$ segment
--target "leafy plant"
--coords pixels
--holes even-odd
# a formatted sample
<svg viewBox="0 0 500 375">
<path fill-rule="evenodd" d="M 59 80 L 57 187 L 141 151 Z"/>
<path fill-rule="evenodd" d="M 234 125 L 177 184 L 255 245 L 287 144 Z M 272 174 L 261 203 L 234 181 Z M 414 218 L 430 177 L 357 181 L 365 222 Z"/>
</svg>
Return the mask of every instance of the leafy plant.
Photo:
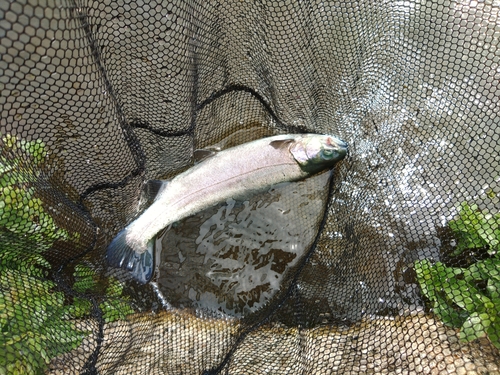
<svg viewBox="0 0 500 375">
<path fill-rule="evenodd" d="M 118 320 L 123 319 L 128 315 L 135 312 L 132 308 L 128 299 L 122 296 L 123 290 L 122 284 L 114 277 L 107 278 L 107 285 L 104 294 L 107 298 L 99 304 L 105 322 L 108 323 Z M 81 264 L 76 266 L 74 275 L 76 280 L 72 288 L 77 292 L 82 294 L 91 292 L 92 293 L 98 292 L 101 283 L 96 274 L 89 266 Z M 70 312 L 73 317 L 82 317 L 90 313 L 91 305 L 90 301 L 87 299 L 75 297 L 72 308 Z"/>
<path fill-rule="evenodd" d="M 491 255 L 495 255 L 500 249 L 500 213 L 492 214 L 487 211 L 481 212 L 476 205 L 469 206 L 465 201 L 460 205 L 459 214 L 459 218 L 449 222 L 450 229 L 455 232 L 459 240 L 457 244 L 457 248 L 452 255 L 458 255 L 466 249 L 487 248 L 487 252 Z"/>
<path fill-rule="evenodd" d="M 40 141 L 20 141 L 9 135 L 2 138 L 2 152 L 0 156 L 0 250 L 0 345 L 3 349 L 0 358 L 0 368 L 11 374 L 32 374 L 41 373 L 52 357 L 78 347 L 85 334 L 76 330 L 71 322 L 60 318 L 68 308 L 64 304 L 64 293 L 54 291 L 56 284 L 46 278 L 51 265 L 45 260 L 42 254 L 57 240 L 74 240 L 79 236 L 57 227 L 54 221 L 43 209 L 41 200 L 35 196 L 35 190 L 32 185 L 38 177 L 34 170 L 42 167 L 47 154 L 44 143 Z"/>
<path fill-rule="evenodd" d="M 500 258 L 499 254 L 500 232 L 500 213 L 492 214 L 486 210 L 481 212 L 476 205 L 470 206 L 466 203 L 461 203 L 458 219 L 449 222 L 449 227 L 456 235 L 458 239 L 456 251 L 452 254 L 457 255 L 467 249 L 484 249 L 490 257 L 474 262 L 467 267 L 452 267 L 440 262 L 433 263 L 428 260 L 417 261 L 414 266 L 422 293 L 431 302 L 434 313 L 447 325 L 460 329 L 460 338 L 464 341 L 469 341 L 482 337 L 487 336 L 496 347 L 500 350 Z"/>
<path fill-rule="evenodd" d="M 68 310 L 68 306 L 64 305 L 64 294 L 60 292 L 54 292 L 55 283 L 33 275 L 37 273 L 32 264 L 26 267 L 27 273 L 18 270 L 2 269 L 2 274 L 0 278 L 0 322 L 2 333 L 0 340 L 0 346 L 4 349 L 0 357 L 0 368 L 5 368 L 9 374 L 36 374 L 41 372 L 53 357 L 78 347 L 86 333 L 76 329 L 71 321 L 62 318 Z M 40 264 L 44 261 L 40 257 Z"/>
<path fill-rule="evenodd" d="M 48 278 L 51 266 L 44 257 L 44 253 L 51 248 L 55 241 L 78 241 L 79 235 L 58 227 L 52 217 L 44 210 L 42 200 L 36 196 L 35 183 L 38 179 L 46 161 L 47 153 L 44 143 L 40 140 L 32 141 L 19 140 L 15 137 L 8 135 L 0 139 L 0 339 L 0 374 L 42 374 L 52 358 L 78 347 L 87 333 L 76 328 L 72 320 L 90 314 L 90 302 L 83 298 L 74 298 L 73 303 L 69 304 L 64 293 L 57 290 L 57 285 Z M 116 279 L 110 278 L 107 282 L 108 287 L 105 291 L 111 299 L 100 304 L 107 322 L 120 319 L 133 312 L 127 300 L 118 298 L 122 292 L 121 285 Z M 90 267 L 78 265 L 75 270 L 75 292 L 95 291 L 97 285 L 96 274 Z"/>
</svg>

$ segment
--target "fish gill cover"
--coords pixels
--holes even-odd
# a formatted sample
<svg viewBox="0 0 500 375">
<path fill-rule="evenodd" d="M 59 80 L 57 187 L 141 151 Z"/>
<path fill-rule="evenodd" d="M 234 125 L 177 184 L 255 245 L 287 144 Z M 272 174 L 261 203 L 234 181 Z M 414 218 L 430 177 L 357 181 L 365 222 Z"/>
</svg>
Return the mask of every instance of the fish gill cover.
<svg viewBox="0 0 500 375">
<path fill-rule="evenodd" d="M 17 0 L 0 3 L 0 374 L 162 374 L 271 373 L 275 374 L 414 373 L 499 373 L 499 199 L 500 189 L 499 46 L 500 4 L 495 1 L 189 1 L 128 1 Z M 109 266 L 104 255 L 112 238 L 151 203 L 142 195 L 146 180 L 169 179 L 193 166 L 199 148 L 207 154 L 275 134 L 304 133 L 336 134 L 349 143 L 349 156 L 326 177 L 322 175 L 240 200 L 230 200 L 179 222 L 157 240 L 158 278 L 145 286 L 132 281 L 127 272 Z"/>
</svg>

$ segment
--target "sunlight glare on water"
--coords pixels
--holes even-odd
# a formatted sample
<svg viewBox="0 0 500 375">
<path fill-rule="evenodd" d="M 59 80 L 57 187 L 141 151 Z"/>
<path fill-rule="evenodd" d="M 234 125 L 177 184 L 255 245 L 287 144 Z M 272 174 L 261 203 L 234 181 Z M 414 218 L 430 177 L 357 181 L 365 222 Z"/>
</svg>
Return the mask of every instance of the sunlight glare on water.
<svg viewBox="0 0 500 375">
<path fill-rule="evenodd" d="M 326 204 L 329 176 L 328 172 L 297 182 L 277 185 L 266 192 L 242 201 L 228 200 L 224 203 L 180 222 L 165 234 L 161 242 L 162 250 L 159 259 L 159 273 L 157 279 L 157 291 L 163 299 L 173 306 L 191 307 L 206 312 L 218 315 L 241 316 L 255 311 L 270 301 L 280 289 L 281 285 L 289 270 L 297 266 L 313 242 Z"/>
</svg>

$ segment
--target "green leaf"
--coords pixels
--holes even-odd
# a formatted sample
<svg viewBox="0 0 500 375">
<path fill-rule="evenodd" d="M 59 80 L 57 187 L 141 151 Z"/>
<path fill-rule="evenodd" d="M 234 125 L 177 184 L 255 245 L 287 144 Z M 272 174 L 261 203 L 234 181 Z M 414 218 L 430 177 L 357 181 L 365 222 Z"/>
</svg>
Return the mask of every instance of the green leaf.
<svg viewBox="0 0 500 375">
<path fill-rule="evenodd" d="M 88 265 L 78 264 L 75 268 L 74 277 L 75 275 L 75 281 L 73 285 L 74 290 L 79 293 L 84 293 L 89 290 L 95 290 L 97 283 L 94 279 L 95 273 Z"/>
<path fill-rule="evenodd" d="M 497 317 L 487 329 L 487 333 L 488 337 L 492 343 L 496 348 L 500 350 L 500 317 L 499 319 L 497 314 Z M 496 310 L 499 311 L 500 313 L 500 310 Z"/>
<path fill-rule="evenodd" d="M 72 304 L 66 307 L 65 311 L 63 315 L 65 318 L 69 319 L 82 318 L 89 315 L 91 310 L 92 305 L 90 301 L 79 297 L 75 297 Z"/>
<path fill-rule="evenodd" d="M 495 279 L 489 279 L 487 283 L 486 289 L 488 292 L 493 301 L 497 300 L 500 301 L 500 285 L 500 281 Z M 500 307 L 500 302 L 496 306 Z M 499 307 L 499 312 L 500 310 L 500 308 Z"/>
<path fill-rule="evenodd" d="M 452 255 L 457 255 L 466 249 L 474 249 L 487 247 L 489 255 L 493 255 L 497 253 L 500 247 L 500 213 L 492 215 L 488 210 L 480 211 L 477 205 L 469 206 L 465 201 L 460 205 L 459 212 L 459 218 L 449 222 L 450 229 L 456 233 L 458 237 L 457 249 Z"/>
<path fill-rule="evenodd" d="M 430 300 L 433 301 L 436 299 L 435 286 L 434 279 L 435 281 L 435 273 L 432 265 L 430 261 L 426 259 L 415 262 L 414 267 L 416 273 L 417 279 L 420 285 L 422 293 Z"/>
<path fill-rule="evenodd" d="M 109 282 L 108 288 L 106 290 L 106 295 L 108 296 L 115 297 L 119 297 L 122 295 L 123 289 L 123 285 L 114 277 L 110 277 Z"/>
<path fill-rule="evenodd" d="M 464 271 L 464 278 L 470 282 L 474 281 L 487 280 L 491 277 L 492 272 L 494 273 L 495 265 L 491 262 L 491 258 L 483 261 L 479 261 L 471 265 L 466 269 Z"/>
<path fill-rule="evenodd" d="M 454 303 L 463 309 L 471 313 L 477 310 L 481 304 L 481 300 L 477 296 L 481 294 L 477 289 L 470 284 L 463 280 L 458 279 L 453 277 L 449 279 L 443 283 L 443 290 L 448 298 Z"/>
<path fill-rule="evenodd" d="M 92 305 L 90 300 L 83 298 L 86 293 L 99 295 L 106 294 L 105 299 L 100 296 L 99 305 L 107 322 L 123 319 L 134 312 L 128 299 L 122 296 L 123 287 L 117 279 L 100 277 L 92 268 L 85 264 L 80 264 L 75 267 L 75 280 L 73 288 L 77 295 L 66 296 L 58 290 L 55 283 L 47 279 L 51 266 L 44 257 L 44 253 L 51 248 L 55 241 L 78 241 L 79 234 L 70 232 L 57 226 L 55 220 L 44 210 L 44 202 L 37 196 L 36 183 L 39 177 L 36 171 L 42 170 L 48 154 L 46 147 L 41 140 L 30 141 L 18 139 L 9 135 L 0 136 L 2 149 L 0 155 L 0 343 L 3 353 L 0 357 L 0 375 L 5 368 L 8 374 L 43 374 L 51 359 L 78 347 L 85 336 L 89 334 L 76 328 L 72 320 L 90 315 Z"/>
<path fill-rule="evenodd" d="M 134 311 L 130 304 L 127 298 L 122 296 L 123 290 L 123 285 L 114 277 L 109 277 L 109 284 L 106 290 L 106 295 L 107 299 L 102 303 L 101 302 L 100 307 L 103 311 L 103 317 L 107 323 L 126 318 L 126 316 L 134 313 Z"/>
<path fill-rule="evenodd" d="M 1 358 L 3 368 L 22 369 L 18 371 L 35 371 L 32 373 L 42 373 L 46 366 L 53 357 L 71 350 L 80 345 L 85 333 L 77 330 L 71 322 L 64 320 L 64 294 L 53 290 L 55 286 L 53 282 L 27 275 L 19 271 L 4 268 L 0 274 L 0 324 L 3 332 L 0 338 L 0 346 L 5 348 L 5 352 L 11 354 Z M 18 353 L 23 353 L 21 358 Z"/>
<path fill-rule="evenodd" d="M 438 296 L 434 299 L 433 311 L 441 320 L 445 324 L 449 326 L 457 328 L 461 326 L 467 318 L 468 314 L 464 311 L 459 310 L 454 308 L 444 299 Z"/>
<path fill-rule="evenodd" d="M 125 319 L 127 315 L 135 313 L 131 307 L 128 301 L 124 300 L 114 299 L 109 299 L 104 302 L 100 304 L 100 308 L 102 309 L 104 318 L 106 323 L 113 322 L 117 320 L 121 320 Z"/>
<path fill-rule="evenodd" d="M 500 349 L 500 257 L 499 253 L 500 233 L 500 213 L 492 214 L 488 210 L 480 211 L 477 205 L 469 205 L 465 202 L 460 205 L 459 218 L 449 222 L 450 229 L 454 231 L 458 238 L 456 255 L 466 249 L 486 249 L 491 258 L 481 260 L 471 264 L 468 268 L 449 267 L 440 262 L 432 263 L 427 260 L 422 260 L 415 263 L 415 269 L 422 292 L 432 303 L 433 312 L 446 324 L 456 327 L 461 327 L 460 338 L 466 341 L 470 341 L 487 335 L 496 347 Z"/>
<path fill-rule="evenodd" d="M 489 314 L 485 313 L 473 312 L 469 317 L 462 326 L 460 333 L 460 339 L 468 342 L 485 336 L 488 328 L 491 325 L 492 321 Z"/>
<path fill-rule="evenodd" d="M 0 155 L 0 333 L 0 343 L 3 353 L 0 357 L 0 375 L 5 368 L 8 374 L 42 374 L 53 357 L 71 350 L 80 345 L 85 333 L 75 328 L 72 322 L 67 320 L 64 294 L 56 290 L 56 284 L 46 278 L 51 267 L 43 255 L 56 240 L 76 240 L 79 234 L 70 234 L 65 230 L 57 227 L 52 217 L 45 212 L 40 198 L 36 197 L 35 183 L 38 178 L 34 165 L 40 170 L 48 154 L 42 141 L 33 141 L 19 140 L 15 137 L 8 135 L 1 138 L 2 148 Z"/>
<path fill-rule="evenodd" d="M 126 297 L 122 297 L 123 290 L 123 286 L 114 276 L 107 279 L 108 284 L 104 294 L 106 299 L 98 305 L 103 313 L 103 317 L 107 323 L 121 319 L 125 319 L 127 315 L 135 313 Z M 74 277 L 75 276 L 74 290 L 80 293 L 88 293 L 97 292 L 98 286 L 98 277 L 95 272 L 88 265 L 80 264 L 75 267 Z M 91 305 L 90 301 L 80 298 L 75 298 L 73 303 L 74 307 L 67 312 L 73 317 L 81 317 L 90 314 Z"/>
<path fill-rule="evenodd" d="M 40 140 L 33 141 L 29 141 L 21 140 L 20 143 L 20 148 L 27 152 L 35 162 L 36 165 L 40 164 L 44 160 L 47 155 L 47 150 L 46 152 L 45 144 Z"/>
</svg>

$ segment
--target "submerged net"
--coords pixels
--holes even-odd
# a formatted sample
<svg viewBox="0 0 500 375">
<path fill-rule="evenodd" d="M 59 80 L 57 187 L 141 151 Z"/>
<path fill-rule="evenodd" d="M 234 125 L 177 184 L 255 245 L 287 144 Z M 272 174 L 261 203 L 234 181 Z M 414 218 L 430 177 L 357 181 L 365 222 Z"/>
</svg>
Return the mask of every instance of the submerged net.
<svg viewBox="0 0 500 375">
<path fill-rule="evenodd" d="M 500 115 L 500 3 L 493 1 L 397 1 L 391 2 L 257 1 L 94 1 L 28 0 L 0 2 L 0 190 L 0 374 L 211 374 L 500 373 Z M 285 184 L 246 199 L 230 200 L 179 222 L 159 239 L 159 277 L 152 283 L 143 285 L 131 279 L 126 271 L 107 266 L 106 248 L 117 232 L 145 208 L 144 181 L 170 178 L 192 166 L 196 149 L 219 150 L 274 134 L 306 132 L 338 135 L 350 144 L 350 155 L 329 174 L 321 174 L 297 183 Z"/>
</svg>

